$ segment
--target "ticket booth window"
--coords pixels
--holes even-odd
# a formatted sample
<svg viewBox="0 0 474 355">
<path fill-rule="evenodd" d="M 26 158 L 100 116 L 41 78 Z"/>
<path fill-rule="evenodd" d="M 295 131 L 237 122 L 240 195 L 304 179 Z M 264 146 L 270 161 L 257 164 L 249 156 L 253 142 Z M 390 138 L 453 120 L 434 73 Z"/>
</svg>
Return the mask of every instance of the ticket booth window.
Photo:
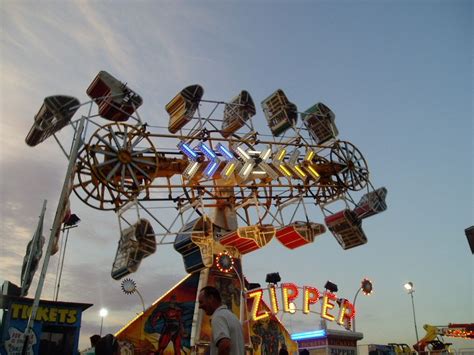
<svg viewBox="0 0 474 355">
<path fill-rule="evenodd" d="M 74 346 L 75 329 L 73 327 L 69 327 L 50 325 L 44 325 L 42 330 L 40 342 L 40 354 L 60 355 L 75 354 Z"/>
</svg>

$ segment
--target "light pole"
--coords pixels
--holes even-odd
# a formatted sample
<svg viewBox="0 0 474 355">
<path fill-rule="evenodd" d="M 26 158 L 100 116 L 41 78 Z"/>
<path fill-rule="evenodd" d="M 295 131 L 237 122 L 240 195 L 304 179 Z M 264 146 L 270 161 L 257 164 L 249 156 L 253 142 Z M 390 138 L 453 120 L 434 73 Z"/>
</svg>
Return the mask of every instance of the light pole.
<svg viewBox="0 0 474 355">
<path fill-rule="evenodd" d="M 363 291 L 364 295 L 369 295 L 372 293 L 373 289 L 373 285 L 371 281 L 368 279 L 366 278 L 362 280 L 361 285 L 358 289 L 354 297 L 353 304 L 355 310 L 355 305 L 357 297 L 360 291 Z M 353 330 L 355 333 L 356 329 L 356 319 L 354 316 L 353 321 Z"/>
<path fill-rule="evenodd" d="M 135 293 L 138 295 L 141 301 L 142 305 L 143 312 L 141 318 L 142 316 L 142 323 L 140 327 L 140 337 L 138 341 L 138 346 L 139 350 L 141 348 L 141 344 L 144 339 L 144 335 L 143 335 L 145 323 L 145 306 L 143 298 L 137 287 L 137 286 L 134 280 L 129 278 L 127 278 L 122 281 L 121 286 L 122 291 L 127 295 Z"/>
<path fill-rule="evenodd" d="M 414 298 L 413 294 L 415 290 L 414 291 L 414 286 L 412 282 L 408 282 L 404 284 L 404 287 L 411 296 L 412 306 L 414 322 L 416 336 L 417 344 L 419 340 L 417 328 L 415 310 L 414 302 Z"/>
<path fill-rule="evenodd" d="M 142 305 L 143 313 L 145 313 L 145 306 L 143 298 L 141 294 L 138 290 L 138 289 L 134 280 L 129 278 L 127 278 L 122 281 L 121 285 L 122 291 L 126 294 L 131 294 L 136 293 L 139 297 L 141 301 Z"/>
<path fill-rule="evenodd" d="M 104 318 L 108 315 L 108 310 L 104 308 L 100 309 L 100 310 L 99 314 L 101 318 L 100 333 L 99 335 L 101 336 L 102 334 L 103 322 Z"/>
</svg>

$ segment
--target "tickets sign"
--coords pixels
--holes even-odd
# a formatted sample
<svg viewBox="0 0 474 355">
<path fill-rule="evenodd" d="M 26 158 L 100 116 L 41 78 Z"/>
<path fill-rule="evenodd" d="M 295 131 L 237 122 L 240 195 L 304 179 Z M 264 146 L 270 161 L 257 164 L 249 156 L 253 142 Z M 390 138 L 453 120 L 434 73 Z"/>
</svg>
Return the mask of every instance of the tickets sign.
<svg viewBox="0 0 474 355">
<path fill-rule="evenodd" d="M 35 321 L 44 322 L 56 323 L 73 324 L 77 323 L 78 319 L 78 309 L 73 309 L 63 308 L 43 306 L 39 306 L 36 315 Z M 12 320 L 19 319 L 26 320 L 30 317 L 32 310 L 32 306 L 24 304 L 18 304 L 14 303 L 11 307 L 11 316 Z"/>
</svg>

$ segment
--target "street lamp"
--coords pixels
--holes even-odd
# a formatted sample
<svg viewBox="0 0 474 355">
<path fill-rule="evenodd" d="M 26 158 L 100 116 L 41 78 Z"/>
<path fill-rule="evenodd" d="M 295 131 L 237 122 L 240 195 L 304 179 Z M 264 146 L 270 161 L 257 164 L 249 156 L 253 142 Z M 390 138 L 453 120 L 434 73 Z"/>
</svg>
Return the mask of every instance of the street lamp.
<svg viewBox="0 0 474 355">
<path fill-rule="evenodd" d="M 121 285 L 122 291 L 126 294 L 131 294 L 136 293 L 139 297 L 141 301 L 142 304 L 143 314 L 145 313 L 145 307 L 143 298 L 141 294 L 138 290 L 138 289 L 134 280 L 129 278 L 127 278 L 122 281 Z"/>
<path fill-rule="evenodd" d="M 368 295 L 367 296 L 371 294 L 373 290 L 373 285 L 371 281 L 369 279 L 365 278 L 361 281 L 361 284 L 356 293 L 354 297 L 353 305 L 355 310 L 355 305 L 357 297 L 360 291 L 363 291 L 364 295 Z M 354 316 L 353 321 L 353 330 L 355 333 L 356 329 L 356 320 Z"/>
<path fill-rule="evenodd" d="M 122 281 L 121 286 L 122 291 L 126 294 L 131 294 L 136 293 L 139 297 L 141 301 L 142 305 L 143 312 L 141 318 L 142 316 L 142 324 L 140 328 L 140 338 L 138 344 L 139 344 L 139 348 L 141 347 L 140 343 L 142 342 L 144 337 L 143 336 L 145 317 L 145 306 L 143 298 L 137 287 L 137 286 L 134 280 L 129 278 L 127 278 Z"/>
<path fill-rule="evenodd" d="M 404 287 L 411 296 L 412 306 L 414 322 L 416 336 L 417 344 L 419 340 L 416 322 L 415 308 L 414 303 L 414 298 L 413 294 L 415 290 L 414 291 L 414 286 L 412 282 L 408 282 L 404 284 Z"/>
<path fill-rule="evenodd" d="M 108 310 L 104 308 L 101 308 L 99 314 L 101 318 L 100 333 L 99 335 L 101 336 L 102 333 L 103 323 L 104 318 L 108 315 Z"/>
</svg>

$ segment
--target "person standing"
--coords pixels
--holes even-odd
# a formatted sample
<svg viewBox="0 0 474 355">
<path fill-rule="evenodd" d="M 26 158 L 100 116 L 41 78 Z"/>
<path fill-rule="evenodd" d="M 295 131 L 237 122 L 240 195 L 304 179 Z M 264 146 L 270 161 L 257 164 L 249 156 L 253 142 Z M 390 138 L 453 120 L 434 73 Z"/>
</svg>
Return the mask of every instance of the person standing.
<svg viewBox="0 0 474 355">
<path fill-rule="evenodd" d="M 289 355 L 289 353 L 285 344 L 282 344 L 282 346 L 279 351 L 278 355 Z"/>
<path fill-rule="evenodd" d="M 199 308 L 204 310 L 205 313 L 211 317 L 212 336 L 210 350 L 210 355 L 245 355 L 245 348 L 242 327 L 239 320 L 222 302 L 219 291 L 215 287 L 207 286 L 200 290 L 198 298 Z"/>
</svg>

